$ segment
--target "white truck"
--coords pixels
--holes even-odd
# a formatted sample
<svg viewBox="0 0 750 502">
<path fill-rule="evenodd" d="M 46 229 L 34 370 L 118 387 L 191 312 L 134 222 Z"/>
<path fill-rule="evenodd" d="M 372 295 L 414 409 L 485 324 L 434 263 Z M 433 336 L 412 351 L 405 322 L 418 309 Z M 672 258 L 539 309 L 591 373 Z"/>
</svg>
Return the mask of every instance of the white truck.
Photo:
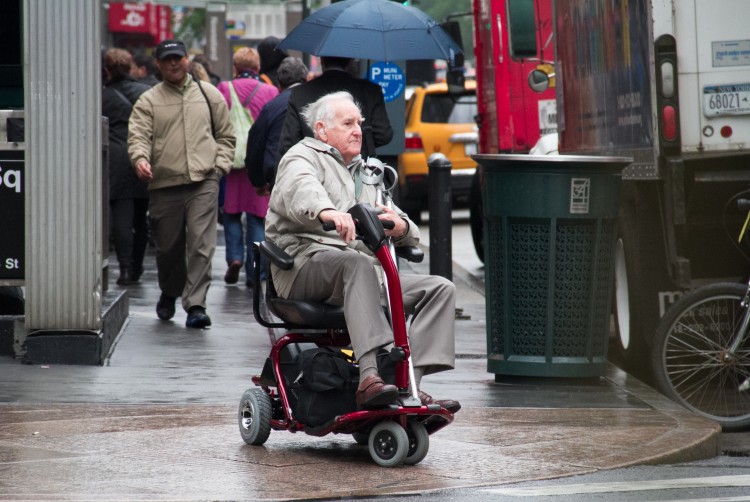
<svg viewBox="0 0 750 502">
<path fill-rule="evenodd" d="M 744 250 L 735 242 L 744 218 L 733 202 L 750 189 L 750 24 L 746 17 L 750 3 L 745 0 L 554 0 L 555 69 L 560 154 L 600 154 L 630 156 L 636 161 L 623 171 L 617 247 L 615 297 L 616 338 L 611 358 L 622 357 L 625 366 L 648 378 L 649 346 L 659 320 L 671 304 L 686 290 L 702 282 L 747 276 L 750 266 Z"/>
</svg>

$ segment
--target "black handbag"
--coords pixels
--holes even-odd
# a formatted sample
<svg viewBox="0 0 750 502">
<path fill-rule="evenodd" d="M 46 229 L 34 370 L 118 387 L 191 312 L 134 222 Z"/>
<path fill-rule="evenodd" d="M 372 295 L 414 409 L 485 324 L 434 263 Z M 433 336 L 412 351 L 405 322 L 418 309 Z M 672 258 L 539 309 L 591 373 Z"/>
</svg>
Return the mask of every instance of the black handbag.
<svg viewBox="0 0 750 502">
<path fill-rule="evenodd" d="M 357 411 L 355 394 L 359 383 L 359 367 L 341 349 L 326 347 L 303 350 L 294 364 L 299 368 L 299 372 L 292 386 L 293 391 L 290 401 L 296 419 L 307 426 L 321 426 L 332 420 L 337 416 Z M 386 383 L 395 384 L 395 364 L 386 351 L 382 349 L 377 355 L 377 363 L 380 375 Z"/>
<path fill-rule="evenodd" d="M 310 426 L 319 426 L 325 424 L 340 415 L 356 411 L 355 393 L 359 382 L 359 369 L 345 353 L 338 349 L 323 347 L 303 351 L 300 356 L 301 373 L 293 386 L 296 390 L 297 402 L 294 410 L 295 416 L 301 423 Z"/>
</svg>

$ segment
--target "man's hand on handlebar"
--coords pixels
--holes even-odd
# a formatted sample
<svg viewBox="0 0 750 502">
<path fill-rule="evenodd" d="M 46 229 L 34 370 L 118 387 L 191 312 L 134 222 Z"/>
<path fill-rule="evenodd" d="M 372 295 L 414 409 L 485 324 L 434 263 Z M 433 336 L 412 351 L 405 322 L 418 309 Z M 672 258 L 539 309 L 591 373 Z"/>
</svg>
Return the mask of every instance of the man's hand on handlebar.
<svg viewBox="0 0 750 502">
<path fill-rule="evenodd" d="M 345 212 L 341 212 L 331 209 L 327 209 L 320 212 L 318 216 L 319 220 L 324 223 L 329 222 L 334 225 L 336 231 L 344 242 L 348 243 L 356 238 L 356 234 L 354 221 L 351 215 Z"/>
<path fill-rule="evenodd" d="M 377 216 L 382 221 L 391 221 L 393 224 L 393 228 L 389 229 L 384 225 L 386 235 L 393 238 L 402 238 L 408 229 L 407 223 L 392 209 L 379 203 L 377 206 L 378 210 L 383 212 Z"/>
</svg>

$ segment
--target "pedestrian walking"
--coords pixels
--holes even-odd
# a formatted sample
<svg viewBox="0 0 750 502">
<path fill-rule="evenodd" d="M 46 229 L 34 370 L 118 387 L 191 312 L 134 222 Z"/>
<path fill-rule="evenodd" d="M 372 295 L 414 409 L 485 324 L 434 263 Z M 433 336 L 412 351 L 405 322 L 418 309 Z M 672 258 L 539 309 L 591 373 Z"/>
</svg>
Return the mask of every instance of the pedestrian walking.
<svg viewBox="0 0 750 502">
<path fill-rule="evenodd" d="M 259 54 L 261 63 L 260 70 L 260 79 L 267 83 L 275 86 L 281 90 L 281 87 L 278 76 L 278 70 L 281 63 L 288 55 L 286 51 L 276 48 L 281 40 L 274 36 L 268 36 L 261 41 L 257 46 L 257 50 Z"/>
<path fill-rule="evenodd" d="M 241 270 L 244 264 L 247 287 L 254 287 L 253 274 L 252 242 L 264 240 L 264 221 L 268 206 L 268 195 L 259 195 L 249 181 L 244 160 L 225 177 L 225 188 L 223 204 L 223 221 L 226 252 L 227 269 L 224 280 L 228 284 L 236 284 Z M 232 105 L 232 91 L 236 94 L 237 103 L 248 110 L 253 120 L 257 118 L 264 105 L 278 95 L 278 88 L 264 83 L 258 77 L 260 62 L 258 52 L 252 48 L 245 47 L 238 50 L 233 57 L 233 62 L 236 78 L 229 82 L 221 82 L 217 87 L 231 110 Z M 241 150 L 241 157 L 245 156 L 246 148 L 239 139 L 237 147 Z M 244 240 L 242 220 L 244 215 L 245 222 Z M 245 131 L 242 139 L 247 141 L 247 131 Z"/>
<path fill-rule="evenodd" d="M 188 67 L 188 71 L 192 77 L 196 80 L 200 80 L 207 83 L 213 85 L 210 77 L 204 66 L 200 62 L 191 61 Z"/>
<path fill-rule="evenodd" d="M 134 60 L 128 51 L 118 48 L 111 48 L 105 52 L 103 63 L 106 81 L 102 94 L 102 115 L 108 118 L 108 136 L 109 140 L 108 161 L 109 201 L 111 228 L 115 252 L 119 266 L 119 274 L 117 284 L 123 286 L 137 283 L 143 272 L 143 262 L 148 240 L 148 223 L 147 219 L 148 199 L 147 184 L 138 178 L 131 165 L 127 150 L 128 124 L 134 104 L 143 93 L 149 90 L 150 86 L 140 82 L 130 75 Z"/>
<path fill-rule="evenodd" d="M 248 138 L 245 164 L 250 182 L 259 194 L 269 194 L 275 182 L 276 170 L 276 154 L 292 88 L 306 82 L 308 70 L 300 58 L 292 57 L 287 57 L 280 64 L 277 73 L 279 84 L 282 92 L 265 105 L 250 130 Z"/>
<path fill-rule="evenodd" d="M 148 181 L 150 199 L 149 214 L 156 255 L 159 284 L 161 295 L 156 307 L 158 317 L 165 321 L 174 317 L 176 298 L 182 296 L 182 306 L 188 314 L 185 326 L 202 329 L 212 324 L 206 310 L 206 297 L 211 281 L 211 262 L 216 246 L 217 204 L 219 179 L 230 170 L 234 156 L 235 139 L 226 103 L 216 88 L 196 80 L 188 73 L 189 61 L 184 43 L 178 40 L 167 39 L 156 46 L 156 63 L 164 80 L 143 94 L 134 107 L 129 124 L 128 152 L 139 178 Z"/>
<path fill-rule="evenodd" d="M 139 54 L 134 57 L 134 64 L 130 74 L 139 81 L 151 87 L 152 87 L 160 82 L 157 69 L 154 64 L 153 57 L 147 54 Z"/>
<path fill-rule="evenodd" d="M 330 57 L 321 57 L 323 74 L 293 89 L 289 101 L 288 109 L 276 159 L 282 158 L 289 148 L 305 137 L 313 137 L 313 131 L 305 124 L 300 111 L 307 105 L 327 94 L 338 91 L 346 91 L 350 93 L 361 108 L 365 122 L 363 126 L 364 142 L 361 152 L 364 158 L 375 155 L 374 147 L 384 146 L 392 139 L 393 133 L 387 113 L 381 86 L 367 80 L 353 76 L 353 66 L 358 62 L 352 58 Z"/>
<path fill-rule="evenodd" d="M 208 75 L 210 81 L 214 86 L 218 86 L 218 85 L 222 80 L 220 76 L 216 74 L 212 71 L 212 66 L 210 58 L 204 54 L 199 54 L 194 56 L 192 61 L 202 65 Z"/>
</svg>

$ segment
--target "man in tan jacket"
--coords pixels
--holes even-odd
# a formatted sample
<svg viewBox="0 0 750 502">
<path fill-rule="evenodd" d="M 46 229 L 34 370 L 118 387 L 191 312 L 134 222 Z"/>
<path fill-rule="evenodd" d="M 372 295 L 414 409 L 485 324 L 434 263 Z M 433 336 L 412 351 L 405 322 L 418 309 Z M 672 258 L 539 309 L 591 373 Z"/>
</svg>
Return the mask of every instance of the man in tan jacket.
<svg viewBox="0 0 750 502">
<path fill-rule="evenodd" d="M 303 117 L 315 134 L 314 138 L 305 138 L 290 149 L 281 159 L 266 221 L 266 237 L 294 257 L 294 267 L 287 271 L 272 267 L 274 283 L 279 295 L 289 299 L 318 301 L 343 306 L 350 339 L 360 367 L 360 384 L 356 394 L 358 407 L 365 408 L 386 405 L 398 399 L 396 386 L 385 384 L 378 374 L 376 356 L 378 349 L 394 341 L 392 331 L 381 307 L 382 271 L 377 261 L 361 241 L 355 240 L 354 222 L 347 210 L 357 203 L 376 203 L 378 186 L 363 184 L 358 189 L 355 177 L 362 164 L 360 152 L 362 142 L 361 113 L 349 92 L 336 92 L 324 96 L 304 109 Z M 455 359 L 454 340 L 455 289 L 451 282 L 438 276 L 402 275 L 401 283 L 405 312 L 413 316 L 409 333 L 417 387 L 423 375 L 454 368 Z M 383 212 L 379 217 L 394 222 L 394 229 L 385 231 L 397 245 L 416 245 L 419 239 L 419 230 L 400 209 L 380 206 Z M 461 405 L 455 400 L 434 401 L 426 392 L 418 391 L 423 404 L 438 403 L 454 413 Z M 334 222 L 336 231 L 323 231 L 322 222 Z"/>
<path fill-rule="evenodd" d="M 200 84 L 188 74 L 189 60 L 183 43 L 178 40 L 165 40 L 156 47 L 156 63 L 163 77 L 162 82 L 143 94 L 135 104 L 129 121 L 128 154 L 139 178 L 148 182 L 150 224 L 155 245 L 159 284 L 161 293 L 156 309 L 159 319 L 168 320 L 174 316 L 176 297 L 182 296 L 182 306 L 188 314 L 185 326 L 204 329 L 212 323 L 206 311 L 206 298 L 211 280 L 211 262 L 216 246 L 217 204 L 220 178 L 231 169 L 234 155 L 235 139 L 226 103 L 221 94 L 210 84 Z"/>
</svg>

